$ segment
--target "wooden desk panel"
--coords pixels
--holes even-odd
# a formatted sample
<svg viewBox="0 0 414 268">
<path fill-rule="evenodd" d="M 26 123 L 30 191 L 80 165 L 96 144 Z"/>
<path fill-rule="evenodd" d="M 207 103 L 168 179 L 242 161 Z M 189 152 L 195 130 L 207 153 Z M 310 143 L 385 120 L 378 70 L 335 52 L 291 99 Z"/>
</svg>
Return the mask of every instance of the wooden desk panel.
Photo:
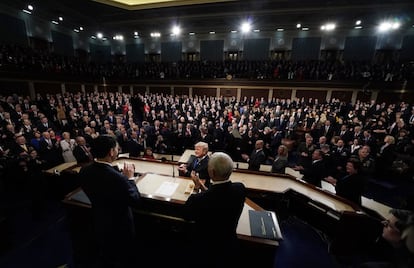
<svg viewBox="0 0 414 268">
<path fill-rule="evenodd" d="M 351 206 L 336 198 L 325 193 L 319 191 L 310 187 L 303 182 L 277 176 L 266 176 L 254 174 L 235 172 L 233 172 L 231 176 L 231 180 L 235 182 L 240 182 L 244 184 L 247 188 L 252 189 L 269 191 L 279 193 L 284 193 L 290 189 L 302 194 L 308 197 L 313 200 L 325 205 L 337 211 L 355 211 Z"/>
</svg>

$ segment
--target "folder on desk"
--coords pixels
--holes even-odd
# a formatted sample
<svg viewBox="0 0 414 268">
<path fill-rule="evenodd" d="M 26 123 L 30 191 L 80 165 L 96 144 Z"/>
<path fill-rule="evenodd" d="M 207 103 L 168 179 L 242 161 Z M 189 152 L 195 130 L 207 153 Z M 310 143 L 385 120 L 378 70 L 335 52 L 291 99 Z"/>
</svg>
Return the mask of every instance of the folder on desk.
<svg viewBox="0 0 414 268">
<path fill-rule="evenodd" d="M 77 201 L 82 203 L 84 204 L 91 205 L 91 201 L 90 200 L 86 194 L 83 190 L 81 190 L 79 191 L 72 196 L 71 198 L 73 201 Z"/>
<path fill-rule="evenodd" d="M 274 221 L 273 217 L 272 212 L 268 211 L 249 210 L 249 216 L 251 235 L 254 236 L 267 239 L 276 240 L 282 239 L 282 238 L 278 224 Z"/>
</svg>

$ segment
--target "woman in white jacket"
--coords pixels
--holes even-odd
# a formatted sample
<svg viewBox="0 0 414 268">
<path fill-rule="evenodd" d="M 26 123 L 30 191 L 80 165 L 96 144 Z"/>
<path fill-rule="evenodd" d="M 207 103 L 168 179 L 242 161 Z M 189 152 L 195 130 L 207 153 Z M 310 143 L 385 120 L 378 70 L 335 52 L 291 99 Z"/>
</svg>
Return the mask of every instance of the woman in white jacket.
<svg viewBox="0 0 414 268">
<path fill-rule="evenodd" d="M 73 150 L 75 146 L 75 140 L 70 138 L 70 133 L 68 132 L 64 132 L 62 136 L 63 136 L 63 138 L 60 142 L 60 146 L 62 151 L 62 155 L 65 162 L 76 162 L 76 159 L 73 154 Z"/>
</svg>

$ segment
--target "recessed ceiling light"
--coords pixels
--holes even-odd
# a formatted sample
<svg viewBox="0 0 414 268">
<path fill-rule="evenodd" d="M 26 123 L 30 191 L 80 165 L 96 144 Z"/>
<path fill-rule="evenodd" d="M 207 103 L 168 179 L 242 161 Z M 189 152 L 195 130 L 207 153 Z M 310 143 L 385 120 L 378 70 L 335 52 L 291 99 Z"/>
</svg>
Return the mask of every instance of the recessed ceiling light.
<svg viewBox="0 0 414 268">
<path fill-rule="evenodd" d="M 28 10 L 33 11 L 33 9 L 34 9 L 32 5 L 28 4 L 30 5 L 27 6 Z"/>
<path fill-rule="evenodd" d="M 237 30 L 231 30 L 231 33 L 237 33 Z"/>
<path fill-rule="evenodd" d="M 299 22 L 296 26 L 296 28 L 299 28 L 297 29 L 301 28 L 301 24 Z"/>
<path fill-rule="evenodd" d="M 52 20 L 52 23 L 58 25 L 59 23 L 59 22 Z"/>
<path fill-rule="evenodd" d="M 360 25 L 361 24 L 361 20 L 357 20 L 355 23 L 355 25 Z"/>
<path fill-rule="evenodd" d="M 364 28 L 360 25 L 356 26 L 355 25 L 354 29 L 360 29 Z"/>
<path fill-rule="evenodd" d="M 83 31 L 84 29 L 81 25 L 79 28 L 80 31 Z"/>
<path fill-rule="evenodd" d="M 195 35 L 195 33 L 193 32 L 189 32 L 189 35 Z"/>
<path fill-rule="evenodd" d="M 303 27 L 302 30 L 304 31 L 308 31 L 310 29 L 307 27 Z"/>
<path fill-rule="evenodd" d="M 255 29 L 254 32 L 256 32 L 256 33 L 261 31 L 259 29 Z"/>
<path fill-rule="evenodd" d="M 215 31 L 210 31 L 209 34 L 215 34 Z"/>
<path fill-rule="evenodd" d="M 59 21 L 63 21 L 63 17 L 60 16 L 58 17 Z"/>
<path fill-rule="evenodd" d="M 31 11 L 25 9 L 21 10 L 25 13 L 30 14 L 32 14 Z"/>
<path fill-rule="evenodd" d="M 284 29 L 282 28 L 278 28 L 277 31 L 280 32 L 284 31 Z"/>
<path fill-rule="evenodd" d="M 74 33 L 75 32 L 79 33 L 79 30 L 78 29 L 74 29 Z"/>
</svg>

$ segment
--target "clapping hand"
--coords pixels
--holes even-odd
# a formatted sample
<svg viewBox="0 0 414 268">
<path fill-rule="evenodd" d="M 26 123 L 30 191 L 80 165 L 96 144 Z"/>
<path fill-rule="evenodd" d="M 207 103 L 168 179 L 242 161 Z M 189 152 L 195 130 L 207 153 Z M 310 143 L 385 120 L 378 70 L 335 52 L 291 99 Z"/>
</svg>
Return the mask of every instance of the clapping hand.
<svg viewBox="0 0 414 268">
<path fill-rule="evenodd" d="M 124 166 L 122 172 L 127 178 L 129 178 L 134 177 L 135 167 L 135 165 L 130 163 L 126 163 L 125 161 Z"/>
</svg>

